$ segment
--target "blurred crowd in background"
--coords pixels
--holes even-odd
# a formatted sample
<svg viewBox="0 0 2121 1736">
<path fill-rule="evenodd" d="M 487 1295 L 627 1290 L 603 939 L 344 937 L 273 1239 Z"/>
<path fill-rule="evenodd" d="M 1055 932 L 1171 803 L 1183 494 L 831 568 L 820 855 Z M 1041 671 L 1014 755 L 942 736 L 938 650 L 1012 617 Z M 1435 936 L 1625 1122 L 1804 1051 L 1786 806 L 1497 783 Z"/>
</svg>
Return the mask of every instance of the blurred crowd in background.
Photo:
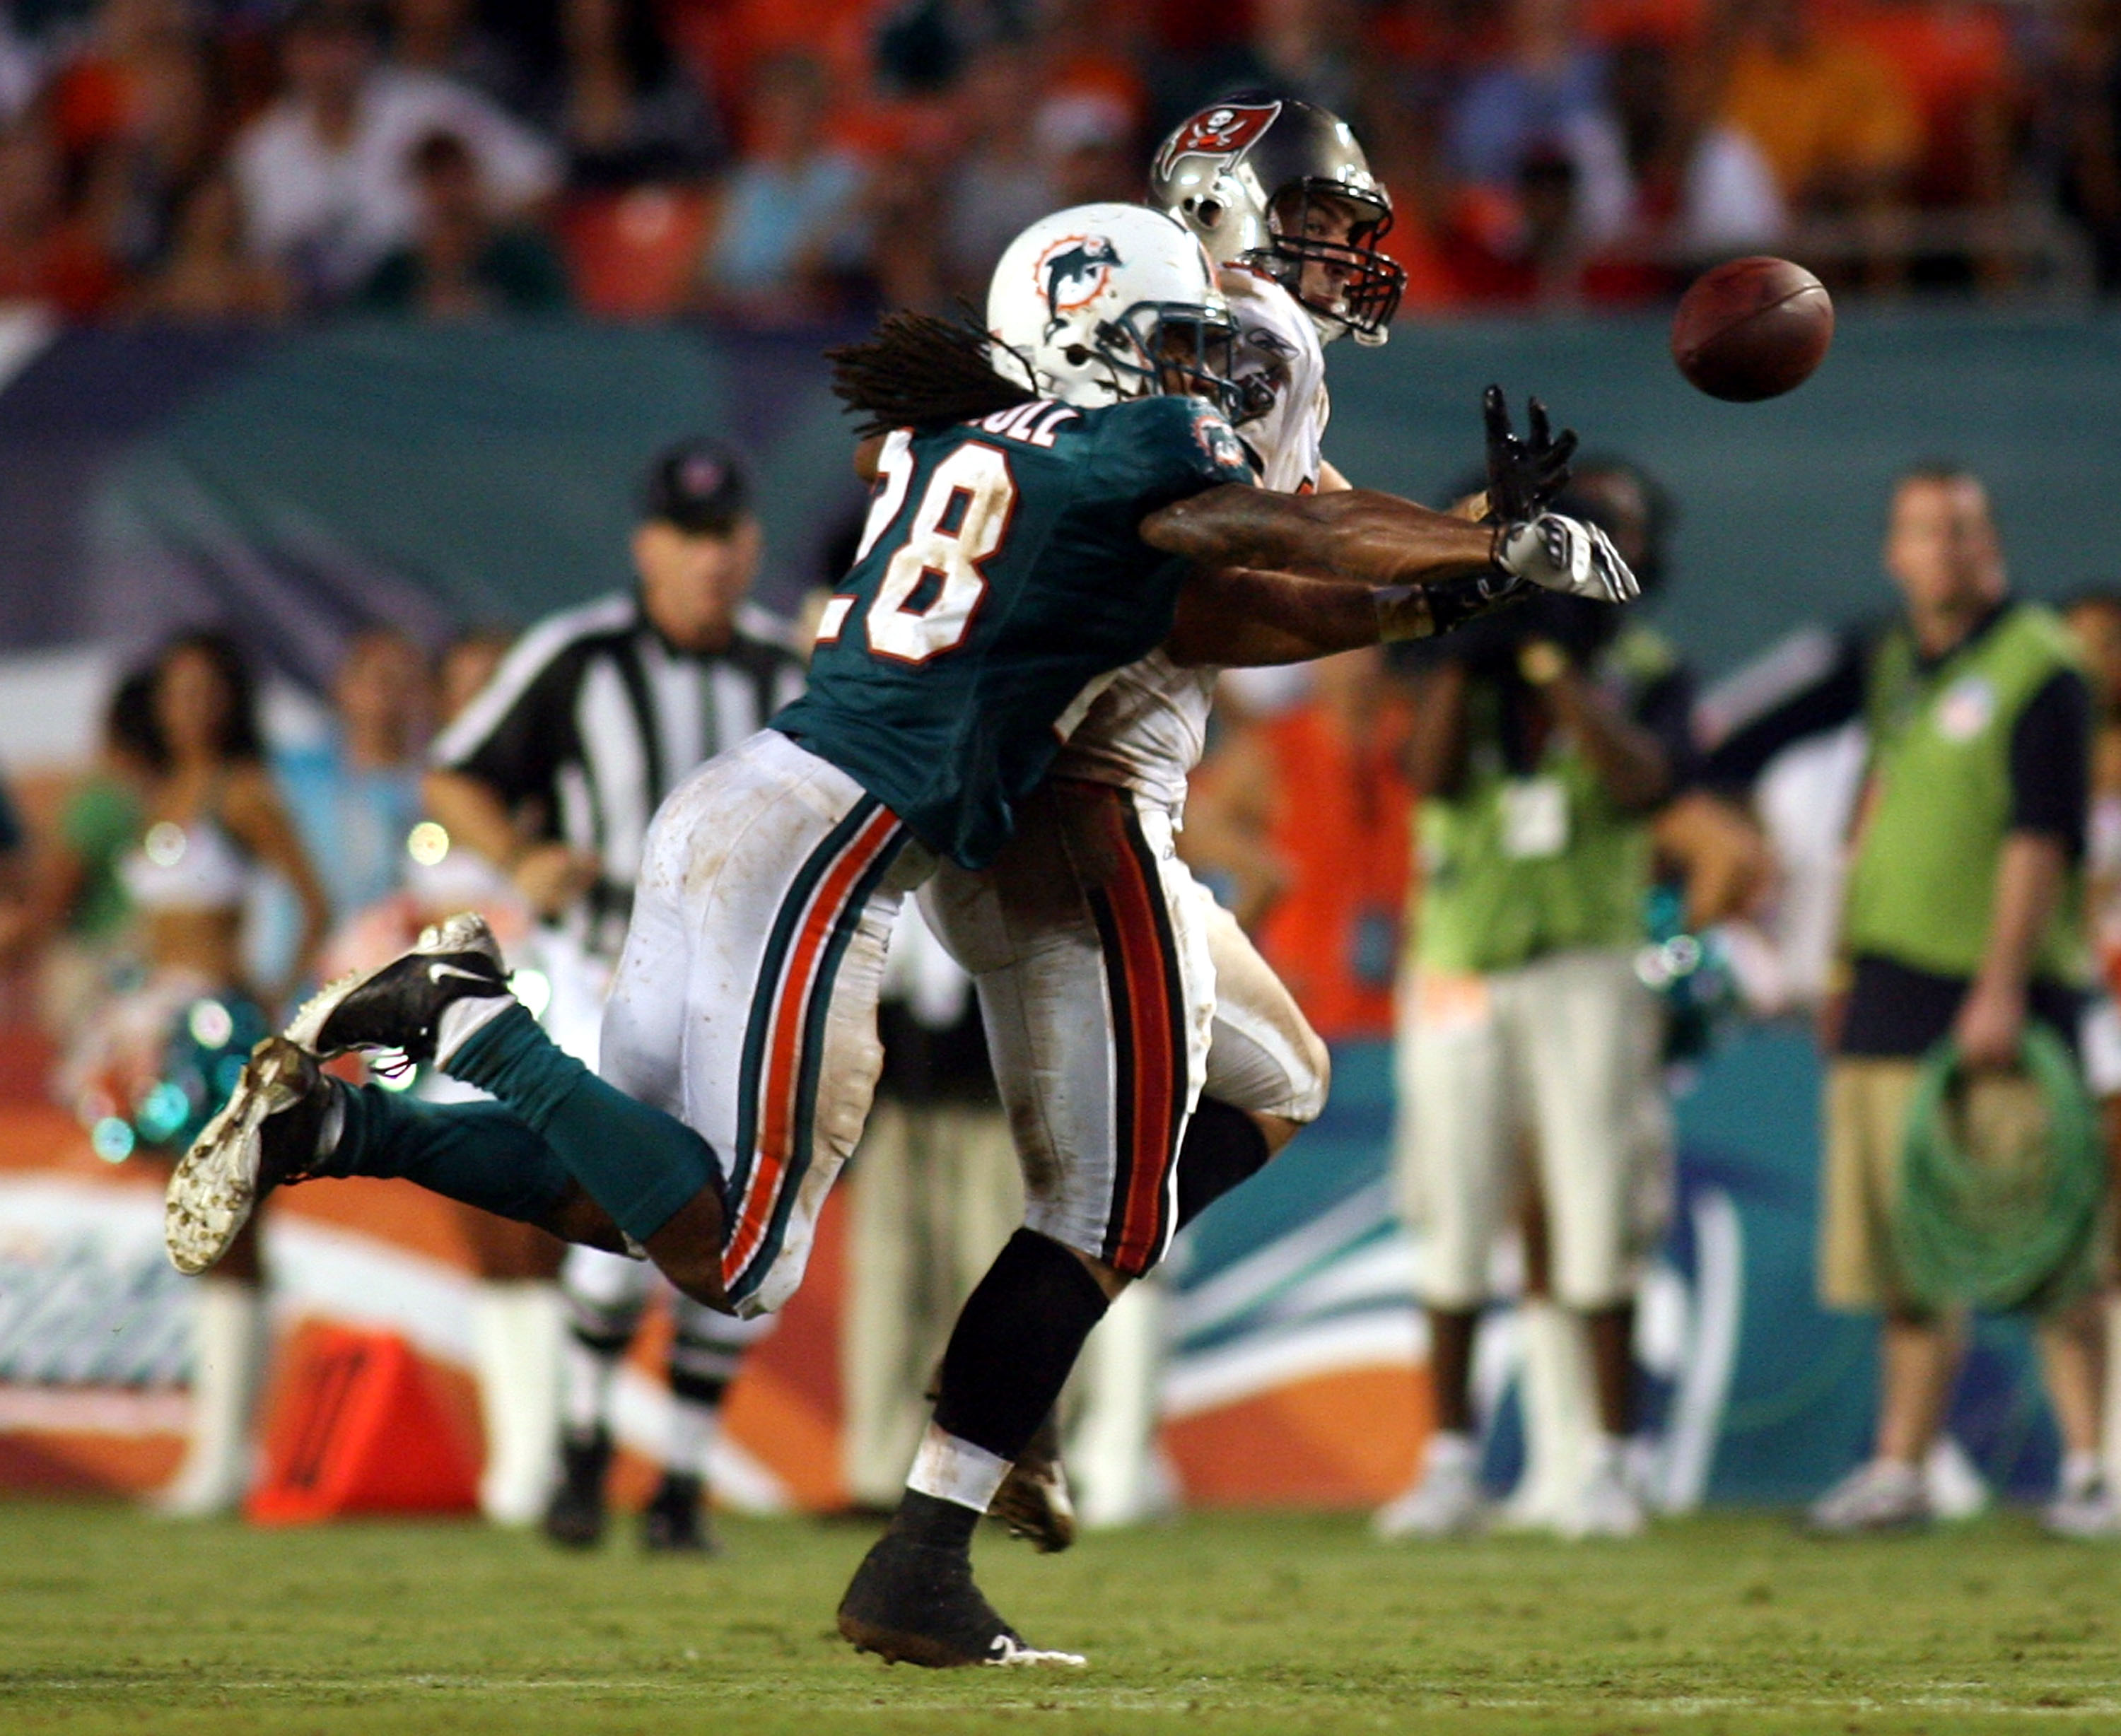
<svg viewBox="0 0 2121 1736">
<path fill-rule="evenodd" d="M 1249 88 L 1305 98 L 1350 118 L 1398 207 L 1387 246 L 1410 273 L 1402 318 L 1464 309 L 1622 307 L 1666 296 L 1704 260 L 1754 250 L 1797 254 L 1842 292 L 2078 296 L 2121 288 L 2121 5 L 2104 0 L 12 0 L 0 19 L 0 298 L 40 301 L 76 319 L 268 320 L 352 310 L 438 319 L 494 312 L 649 316 L 695 311 L 770 327 L 978 296 L 1000 247 L 1028 220 L 1064 203 L 1139 195 L 1144 151 L 1199 104 Z"/>
</svg>

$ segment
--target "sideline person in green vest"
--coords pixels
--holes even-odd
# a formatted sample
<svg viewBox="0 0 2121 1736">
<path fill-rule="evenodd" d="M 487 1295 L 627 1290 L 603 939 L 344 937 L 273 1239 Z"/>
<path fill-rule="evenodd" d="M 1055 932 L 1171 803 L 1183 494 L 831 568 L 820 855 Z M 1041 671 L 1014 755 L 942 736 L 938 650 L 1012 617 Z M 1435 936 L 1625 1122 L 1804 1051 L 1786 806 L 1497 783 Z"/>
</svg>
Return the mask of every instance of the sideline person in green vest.
<svg viewBox="0 0 2121 1736">
<path fill-rule="evenodd" d="M 1901 1153 L 1920 1058 L 1949 1037 L 1974 1073 L 1966 1119 L 1974 1143 L 1995 1147 L 2036 1134 L 2041 1112 L 2035 1087 L 2014 1070 L 2028 1021 L 2041 1021 L 2076 1043 L 2088 970 L 2078 883 L 2086 823 L 2091 700 L 2061 621 L 2047 608 L 2009 601 L 2006 568 L 1983 485 L 1960 468 L 1932 464 L 1907 472 L 1895 488 L 1883 557 L 1904 602 L 1903 617 L 1881 631 L 1847 635 L 1839 655 L 1736 729 L 1709 760 L 1712 783 L 1748 784 L 1774 755 L 1802 736 L 1861 720 L 1870 754 L 1854 824 L 1837 977 L 1822 1025 L 1830 1060 L 1818 1278 L 1822 1301 L 1834 1310 L 1883 1314 L 1881 1409 L 1872 1457 L 1813 1505 L 1810 1520 L 1822 1533 L 1869 1531 L 1921 1523 L 1933 1516 L 1925 1464 L 1937 1440 L 1964 1345 L 1964 1322 L 1921 1307 L 1897 1269 L 1892 1239 Z M 2047 1385 L 2068 1453 L 2051 1527 L 2074 1535 L 2112 1529 L 2113 1510 L 2100 1473 L 2095 1347 L 2078 1311 L 2041 1322 Z"/>
<path fill-rule="evenodd" d="M 1401 1213 L 1422 1235 L 1418 1290 L 1429 1320 L 1435 1427 L 1414 1486 L 1376 1515 L 1383 1537 L 1437 1537 L 1475 1529 L 1485 1520 L 1471 1396 L 1472 1353 L 1498 1233 L 1516 1222 L 1530 1168 L 1545 1205 L 1551 1299 L 1587 1324 L 1599 1432 L 1555 1520 L 1564 1535 L 1628 1535 L 1642 1529 L 1643 1510 L 1625 1473 L 1624 1446 L 1633 1424 L 1631 1343 L 1637 1258 L 1663 1216 L 1641 1209 L 1645 1175 L 1662 1176 L 1668 1150 L 1656 1071 L 1662 1028 L 1656 1001 L 1634 973 L 1652 868 L 1650 823 L 1686 758 L 1687 682 L 1655 635 L 1621 633 L 1612 611 L 1532 604 L 1438 650 L 1416 677 L 1416 721 L 1406 760 L 1422 801 L 1415 827 L 1420 859 L 1410 914 L 1410 956 L 1401 981 L 1396 1178 Z"/>
</svg>

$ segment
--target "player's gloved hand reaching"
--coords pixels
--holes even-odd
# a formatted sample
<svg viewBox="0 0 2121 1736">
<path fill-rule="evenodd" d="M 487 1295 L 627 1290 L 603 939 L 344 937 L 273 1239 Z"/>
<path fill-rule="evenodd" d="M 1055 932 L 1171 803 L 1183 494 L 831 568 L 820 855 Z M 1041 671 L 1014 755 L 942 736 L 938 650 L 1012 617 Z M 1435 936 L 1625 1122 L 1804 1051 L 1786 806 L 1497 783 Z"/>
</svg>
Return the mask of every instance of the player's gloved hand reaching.
<svg viewBox="0 0 2121 1736">
<path fill-rule="evenodd" d="M 1570 459 L 1578 443 L 1575 431 L 1565 428 L 1557 438 L 1552 435 L 1546 407 L 1538 398 L 1529 398 L 1527 435 L 1522 438 L 1514 432 L 1506 396 L 1499 384 L 1489 384 L 1483 396 L 1489 510 L 1498 520 L 1512 524 L 1536 519 L 1565 487 L 1571 477 Z"/>
<path fill-rule="evenodd" d="M 1523 522 L 1506 523 L 1497 533 L 1494 562 L 1502 572 L 1556 592 L 1614 603 L 1627 603 L 1640 594 L 1639 583 L 1602 529 L 1550 512 Z"/>
</svg>

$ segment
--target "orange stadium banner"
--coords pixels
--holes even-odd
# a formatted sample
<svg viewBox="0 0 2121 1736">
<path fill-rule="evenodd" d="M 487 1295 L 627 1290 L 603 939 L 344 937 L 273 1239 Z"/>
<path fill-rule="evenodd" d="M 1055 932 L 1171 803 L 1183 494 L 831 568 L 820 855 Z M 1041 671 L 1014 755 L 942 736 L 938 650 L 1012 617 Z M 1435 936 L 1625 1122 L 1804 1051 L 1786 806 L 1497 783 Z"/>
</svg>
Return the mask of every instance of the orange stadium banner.
<svg viewBox="0 0 2121 1736">
<path fill-rule="evenodd" d="M 309 1183 L 274 1198 L 263 1229 L 277 1347 L 267 1400 L 263 1464 L 250 1516 L 282 1523 L 342 1512 L 469 1507 L 482 1447 L 471 1365 L 473 1257 L 455 1208 L 408 1185 L 352 1179 Z M 147 1494 L 174 1472 L 188 1420 L 189 1317 L 197 1287 L 170 1268 L 160 1245 L 162 1166 L 138 1157 L 110 1164 L 68 1116 L 20 1088 L 40 1071 L 18 1048 L 7 1073 L 18 1087 L 0 1105 L 0 1489 Z M 1219 1504 L 1374 1502 L 1405 1481 L 1426 1423 L 1412 1317 L 1402 1306 L 1314 1335 L 1269 1334 L 1234 1356 L 1228 1344 L 1175 1364 L 1167 1384 L 1163 1446 L 1185 1499 Z M 720 1499 L 752 1510 L 827 1509 L 841 1503 L 839 1318 L 844 1265 L 842 1215 L 837 1200 L 826 1212 L 805 1287 L 747 1364 L 732 1395 L 715 1482 Z M 646 1496 L 666 1402 L 660 1372 L 669 1329 L 659 1314 L 636 1345 L 618 1395 L 621 1500 Z M 1225 1309 L 1261 1276 L 1284 1299 L 1303 1273 L 1237 1270 L 1219 1291 L 1177 1294 L 1176 1313 Z M 1328 1222 L 1326 1240 L 1299 1257 L 1335 1264 L 1341 1232 Z"/>
<path fill-rule="evenodd" d="M 1284 1158 L 1182 1237 L 1165 1268 L 1159 1444 L 1177 1498 L 1185 1505 L 1364 1507 L 1404 1487 L 1429 1426 L 1424 1333 L 1410 1298 L 1419 1251 L 1393 1220 L 1387 1165 L 1392 1109 L 1387 1046 L 1350 1044 L 1336 1052 L 1334 1104 Z M 1652 1425 L 1639 1444 L 1655 1506 L 1678 1511 L 1708 1500 L 1783 1501 L 1815 1491 L 1858 1450 L 1869 1422 L 1870 1351 L 1858 1326 L 1820 1315 L 1809 1296 L 1816 1066 L 1802 1034 L 1770 1032 L 1741 1040 L 1708 1068 L 1681 1117 L 1687 1126 L 1673 1234 L 1643 1279 L 1637 1352 Z M 170 1268 L 161 1246 L 161 1168 L 137 1158 L 106 1164 L 65 1114 L 36 1101 L 37 1068 L 18 1050 L 0 1059 L 0 1490 L 147 1494 L 170 1478 L 188 1425 L 189 1314 L 198 1290 Z M 261 1516 L 460 1503 L 482 1447 L 472 1375 L 473 1261 L 458 1209 L 404 1184 L 349 1180 L 307 1184 L 274 1198 L 263 1233 L 277 1348 Z M 807 1282 L 734 1385 L 712 1476 L 718 1500 L 742 1510 L 828 1510 L 842 1502 L 839 1337 L 845 1268 L 843 1217 L 837 1201 L 824 1213 Z M 1993 1486 L 2035 1487 L 2052 1468 L 2053 1440 L 2025 1426 L 2027 1358 L 2008 1334 L 1979 1338 L 1952 1416 L 1956 1437 Z M 645 1499 L 665 1426 L 668 1320 L 654 1315 L 617 1389 L 620 1502 Z M 1517 1322 L 1505 1305 L 1475 1371 L 1489 1482 L 1507 1488 L 1522 1462 Z M 287 1492 L 319 1366 L 355 1345 L 389 1375 L 360 1406 L 348 1400 L 306 1497 Z M 441 1459 L 441 1494 L 392 1483 L 406 1454 Z"/>
</svg>

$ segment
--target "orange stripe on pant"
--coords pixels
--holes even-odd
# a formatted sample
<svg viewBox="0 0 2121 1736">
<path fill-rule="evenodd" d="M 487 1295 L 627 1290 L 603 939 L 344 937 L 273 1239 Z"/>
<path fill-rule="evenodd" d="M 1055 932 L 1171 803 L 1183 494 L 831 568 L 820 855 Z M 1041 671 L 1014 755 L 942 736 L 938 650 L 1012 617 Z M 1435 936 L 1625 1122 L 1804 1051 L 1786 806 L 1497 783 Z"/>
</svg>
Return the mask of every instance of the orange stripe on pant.
<svg viewBox="0 0 2121 1736">
<path fill-rule="evenodd" d="M 735 1233 L 723 1253 L 724 1282 L 733 1284 L 754 1257 L 766 1236 L 785 1178 L 794 1160 L 795 1131 L 799 1121 L 795 1099 L 801 1077 L 802 1041 L 822 955 L 855 886 L 897 831 L 898 821 L 888 810 L 880 808 L 823 877 L 789 953 L 770 1014 L 754 1161 Z"/>
<path fill-rule="evenodd" d="M 1107 966 L 1124 985 L 1126 1019 L 1116 1035 L 1131 1058 L 1131 1099 L 1115 1105 L 1115 1138 L 1119 1143 L 1125 1192 L 1115 1200 L 1120 1222 L 1106 1236 L 1111 1264 L 1130 1276 L 1146 1270 L 1160 1254 L 1165 1232 L 1167 1191 L 1181 1114 L 1182 1059 L 1177 1046 L 1177 1009 L 1171 981 L 1175 967 L 1162 887 L 1123 792 L 1111 790 L 1104 810 L 1112 871 L 1101 891 L 1119 955 Z"/>
</svg>

